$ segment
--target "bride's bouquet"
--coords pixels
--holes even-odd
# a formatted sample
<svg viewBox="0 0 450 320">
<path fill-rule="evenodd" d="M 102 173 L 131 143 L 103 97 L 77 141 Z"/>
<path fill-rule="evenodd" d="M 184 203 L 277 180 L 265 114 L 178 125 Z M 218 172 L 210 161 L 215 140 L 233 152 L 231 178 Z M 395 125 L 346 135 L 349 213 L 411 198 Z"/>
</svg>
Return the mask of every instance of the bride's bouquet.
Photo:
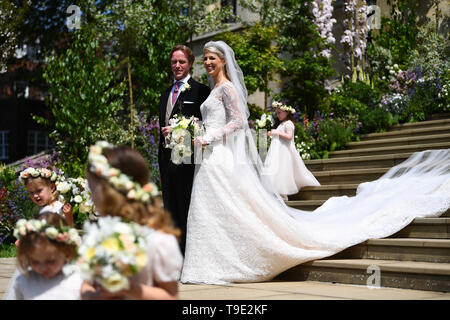
<svg viewBox="0 0 450 320">
<path fill-rule="evenodd" d="M 75 214 L 80 213 L 88 216 L 90 220 L 96 220 L 96 210 L 94 205 L 92 201 L 92 196 L 85 179 L 80 177 L 81 178 L 69 178 L 61 177 L 56 183 L 56 187 L 59 194 L 59 201 L 65 203 L 69 203 L 72 207 Z"/>
<path fill-rule="evenodd" d="M 78 262 L 80 267 L 82 278 L 92 284 L 97 283 L 110 292 L 115 292 L 130 288 L 129 276 L 130 277 L 138 273 L 147 265 L 147 246 L 146 237 L 149 231 L 140 225 L 133 222 L 125 223 L 118 217 L 107 216 L 99 218 L 98 223 L 94 223 L 86 222 L 84 226 L 84 233 L 81 244 L 78 250 L 79 258 Z"/>
<path fill-rule="evenodd" d="M 169 124 L 171 128 L 169 135 L 165 139 L 166 144 L 165 147 L 174 150 L 176 155 L 175 157 L 172 157 L 172 163 L 179 164 L 184 157 L 189 157 L 192 155 L 193 149 L 192 143 L 194 138 L 202 133 L 202 129 L 198 122 L 199 119 L 193 116 L 189 118 L 178 114 L 175 114 L 173 118 L 169 120 Z M 186 138 L 190 138 L 190 141 L 186 141 Z"/>
</svg>

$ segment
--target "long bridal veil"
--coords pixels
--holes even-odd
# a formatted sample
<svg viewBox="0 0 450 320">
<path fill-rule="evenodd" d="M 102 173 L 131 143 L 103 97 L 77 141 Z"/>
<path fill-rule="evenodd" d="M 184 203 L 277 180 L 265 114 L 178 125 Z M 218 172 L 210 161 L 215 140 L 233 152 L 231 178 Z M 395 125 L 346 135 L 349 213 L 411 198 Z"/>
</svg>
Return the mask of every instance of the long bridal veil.
<svg viewBox="0 0 450 320">
<path fill-rule="evenodd" d="M 356 196 L 351 197 L 345 196 L 331 198 L 314 211 L 310 212 L 289 208 L 286 212 L 308 230 L 308 234 L 313 238 L 320 241 L 321 245 L 341 249 L 351 246 L 372 238 L 382 238 L 392 235 L 406 226 L 415 218 L 424 217 L 437 217 L 447 211 L 450 206 L 450 149 L 444 150 L 429 150 L 415 153 L 402 163 L 392 168 L 380 178 L 374 181 L 361 183 L 357 189 Z"/>
</svg>

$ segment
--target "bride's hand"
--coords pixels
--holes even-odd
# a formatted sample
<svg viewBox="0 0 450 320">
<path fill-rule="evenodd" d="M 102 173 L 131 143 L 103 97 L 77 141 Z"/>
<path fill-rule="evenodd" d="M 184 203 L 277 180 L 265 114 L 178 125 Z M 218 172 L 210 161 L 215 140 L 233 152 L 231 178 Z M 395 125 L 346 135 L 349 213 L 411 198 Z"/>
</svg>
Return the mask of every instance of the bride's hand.
<svg viewBox="0 0 450 320">
<path fill-rule="evenodd" d="M 202 144 L 200 145 L 204 146 L 208 144 L 206 141 L 205 142 L 202 136 L 198 136 L 194 138 L 194 144 Z"/>
</svg>

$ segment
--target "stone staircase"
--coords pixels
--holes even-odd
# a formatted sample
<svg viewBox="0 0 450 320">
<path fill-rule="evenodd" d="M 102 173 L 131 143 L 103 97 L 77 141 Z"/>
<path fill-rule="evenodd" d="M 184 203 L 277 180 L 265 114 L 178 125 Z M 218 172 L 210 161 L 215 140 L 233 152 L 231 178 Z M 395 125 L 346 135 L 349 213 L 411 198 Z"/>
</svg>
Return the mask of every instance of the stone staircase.
<svg viewBox="0 0 450 320">
<path fill-rule="evenodd" d="M 450 292 L 450 210 L 437 218 L 424 218 L 416 219 L 409 225 L 397 233 L 385 239 L 371 239 L 360 244 L 349 248 L 333 256 L 324 259 L 308 262 L 290 269 L 278 276 L 278 280 L 300 281 L 307 280 L 363 285 L 372 285 L 376 271 L 380 276 L 380 286 L 408 289 Z M 363 135 L 360 142 L 350 142 L 345 150 L 331 152 L 329 159 L 304 161 L 307 166 L 322 185 L 317 187 L 305 187 L 297 194 L 289 197 L 288 205 L 303 210 L 313 210 L 321 205 L 329 198 L 335 196 L 354 196 L 359 183 L 377 179 L 391 168 L 407 159 L 413 152 L 431 149 L 450 149 L 450 115 L 446 114 L 434 120 L 393 126 L 389 132 Z"/>
</svg>

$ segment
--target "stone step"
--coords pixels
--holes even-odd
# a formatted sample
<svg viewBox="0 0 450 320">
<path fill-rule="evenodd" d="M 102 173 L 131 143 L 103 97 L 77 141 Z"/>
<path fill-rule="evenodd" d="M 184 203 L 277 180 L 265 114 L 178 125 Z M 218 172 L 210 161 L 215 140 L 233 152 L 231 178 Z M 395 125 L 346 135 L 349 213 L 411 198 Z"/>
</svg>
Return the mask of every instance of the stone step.
<svg viewBox="0 0 450 320">
<path fill-rule="evenodd" d="M 287 204 L 287 205 L 296 209 L 307 211 L 312 211 L 323 204 L 326 200 L 292 200 L 294 201 L 289 200 L 284 202 Z"/>
<path fill-rule="evenodd" d="M 371 148 L 348 150 L 342 150 L 334 151 L 329 154 L 330 158 L 347 157 L 366 156 L 381 155 L 394 154 L 405 153 L 416 152 L 433 149 L 446 149 L 450 148 L 450 141 L 446 141 L 448 142 L 443 142 L 423 144 L 418 144 L 398 146 L 392 146 L 375 148 Z"/>
<path fill-rule="evenodd" d="M 308 160 L 303 161 L 307 167 L 311 171 L 324 171 L 337 170 L 352 169 L 381 168 L 392 167 L 403 162 L 410 157 L 414 153 L 400 153 L 396 154 L 377 155 L 369 156 L 362 156 L 344 157 L 324 159 Z"/>
<path fill-rule="evenodd" d="M 394 146 L 421 145 L 431 143 L 450 142 L 450 133 L 443 134 L 439 134 L 419 136 L 413 136 L 392 138 L 388 138 L 376 140 L 372 140 L 356 142 L 351 142 L 347 143 L 346 148 L 351 150 L 362 149 L 377 148 Z"/>
<path fill-rule="evenodd" d="M 324 203 L 327 200 L 294 200 L 292 201 L 285 201 L 285 203 L 289 206 L 300 210 L 309 211 L 313 211 Z M 450 217 L 450 207 L 446 212 L 442 214 L 439 218 L 443 218 Z M 428 219 L 430 218 L 426 218 L 424 219 Z"/>
<path fill-rule="evenodd" d="M 391 168 L 385 167 L 387 168 L 374 168 L 362 169 L 340 170 L 323 171 L 311 172 L 322 185 L 352 184 L 358 184 L 363 182 L 372 181 L 377 179 L 387 172 Z"/>
<path fill-rule="evenodd" d="M 418 218 L 414 219 L 412 223 L 390 237 L 391 238 L 413 238 L 436 239 L 450 239 L 450 218 L 446 218 L 446 216 L 450 216 L 450 209 L 445 216 L 445 214 L 440 217 L 436 218 Z"/>
<path fill-rule="evenodd" d="M 367 141 L 376 140 L 397 138 L 406 137 L 419 136 L 423 136 L 441 134 L 446 134 L 450 133 L 450 124 L 445 126 L 440 126 L 425 128 L 408 129 L 402 130 L 384 132 L 380 133 L 376 133 L 364 134 L 360 135 L 360 141 Z"/>
<path fill-rule="evenodd" d="M 349 196 L 355 196 L 358 184 L 342 184 L 340 185 L 331 185 L 311 186 L 303 187 L 299 193 L 293 195 L 289 195 L 288 198 L 290 200 L 326 200 L 331 197 L 342 196 L 346 195 Z"/>
<path fill-rule="evenodd" d="M 288 196 L 289 200 L 286 202 L 288 205 L 302 210 L 312 211 L 322 204 L 331 197 L 347 195 L 348 196 L 354 196 L 356 192 L 357 184 L 351 184 L 347 185 L 327 185 L 316 187 L 305 187 L 297 194 Z M 450 219 L 441 217 L 437 218 L 417 218 L 411 224 L 390 237 L 401 238 L 420 238 L 443 239 L 450 239 Z"/>
<path fill-rule="evenodd" d="M 290 269 L 277 276 L 274 280 L 305 281 L 315 281 L 363 285 L 376 286 L 378 277 L 380 287 L 389 287 L 407 289 L 448 292 L 450 291 L 450 263 L 441 263 L 406 261 L 380 260 L 366 259 L 324 259 L 304 263 Z"/>
<path fill-rule="evenodd" d="M 387 238 L 385 239 L 371 239 L 357 245 L 351 247 L 329 258 L 332 259 L 365 259 L 384 260 L 413 261 L 444 263 L 450 263 L 450 239 L 428 239 L 406 238 Z"/>
<path fill-rule="evenodd" d="M 450 118 L 443 118 L 445 119 L 441 119 L 410 123 L 399 124 L 392 126 L 389 130 L 389 131 L 408 130 L 410 129 L 425 128 L 440 126 L 445 126 L 450 125 Z"/>
<path fill-rule="evenodd" d="M 432 114 L 431 119 L 432 120 L 446 119 L 450 119 L 450 111 L 445 111 L 447 112 L 443 112 Z"/>
</svg>

